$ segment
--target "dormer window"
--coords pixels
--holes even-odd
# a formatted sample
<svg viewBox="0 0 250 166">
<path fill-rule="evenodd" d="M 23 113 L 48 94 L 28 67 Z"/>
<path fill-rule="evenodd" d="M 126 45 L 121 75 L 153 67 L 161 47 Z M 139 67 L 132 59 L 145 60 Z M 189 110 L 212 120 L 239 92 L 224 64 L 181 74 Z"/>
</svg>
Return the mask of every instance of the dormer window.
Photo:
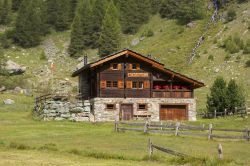
<svg viewBox="0 0 250 166">
<path fill-rule="evenodd" d="M 117 63 L 113 63 L 112 66 L 113 71 L 114 70 L 118 70 L 118 64 Z"/>
<path fill-rule="evenodd" d="M 133 63 L 132 66 L 132 70 L 137 70 L 137 64 Z"/>
</svg>

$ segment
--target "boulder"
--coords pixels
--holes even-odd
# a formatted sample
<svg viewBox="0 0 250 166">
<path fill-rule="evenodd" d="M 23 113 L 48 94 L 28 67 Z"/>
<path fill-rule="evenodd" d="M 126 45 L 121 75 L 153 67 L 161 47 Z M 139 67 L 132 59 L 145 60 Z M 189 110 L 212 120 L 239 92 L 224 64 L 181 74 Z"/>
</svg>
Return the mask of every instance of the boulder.
<svg viewBox="0 0 250 166">
<path fill-rule="evenodd" d="M 135 46 L 139 44 L 140 40 L 139 38 L 136 38 L 132 40 L 131 43 L 132 46 Z"/>
<path fill-rule="evenodd" d="M 3 87 L 0 87 L 0 92 L 2 92 L 6 90 L 5 86 L 1 86 Z"/>
<path fill-rule="evenodd" d="M 57 117 L 53 120 L 57 121 L 61 121 L 66 119 L 61 117 Z"/>
<path fill-rule="evenodd" d="M 193 22 L 188 23 L 186 26 L 189 28 L 195 28 L 196 27 L 196 23 L 192 21 Z"/>
<path fill-rule="evenodd" d="M 5 69 L 9 74 L 16 75 L 24 73 L 26 70 L 26 68 L 21 66 L 14 62 L 10 60 L 9 59 L 6 63 Z"/>
<path fill-rule="evenodd" d="M 80 113 L 85 111 L 84 108 L 80 107 L 74 107 L 76 108 L 72 108 L 70 111 L 70 112 L 75 113 Z"/>
<path fill-rule="evenodd" d="M 10 99 L 7 99 L 3 101 L 5 105 L 11 105 L 15 103 L 14 100 Z"/>
</svg>

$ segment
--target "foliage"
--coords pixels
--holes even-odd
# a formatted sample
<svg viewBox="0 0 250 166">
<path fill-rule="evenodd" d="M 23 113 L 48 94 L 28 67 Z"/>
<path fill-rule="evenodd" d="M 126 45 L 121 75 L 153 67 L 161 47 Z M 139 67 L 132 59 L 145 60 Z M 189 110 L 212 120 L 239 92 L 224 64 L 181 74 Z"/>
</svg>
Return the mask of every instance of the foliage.
<svg viewBox="0 0 250 166">
<path fill-rule="evenodd" d="M 153 14 L 157 14 L 159 12 L 161 5 L 161 0 L 150 0 L 151 6 L 151 13 Z"/>
<path fill-rule="evenodd" d="M 222 78 L 224 77 L 217 77 L 212 86 L 210 89 L 210 95 L 207 96 L 207 108 L 209 112 L 214 112 L 214 110 L 217 110 L 217 112 L 223 112 L 225 110 L 226 106 L 226 96 L 227 86 L 226 81 Z"/>
<path fill-rule="evenodd" d="M 10 22 L 10 18 L 11 10 L 10 1 L 8 0 L 3 0 L 3 4 L 1 0 L 0 2 L 0 24 L 6 25 L 7 24 Z"/>
<path fill-rule="evenodd" d="M 17 11 L 19 8 L 23 0 L 12 0 L 12 9 L 13 11 Z"/>
<path fill-rule="evenodd" d="M 47 58 L 44 51 L 42 51 L 40 55 L 40 60 L 46 60 Z"/>
<path fill-rule="evenodd" d="M 243 53 L 246 54 L 250 54 L 250 39 L 248 39 L 245 44 L 243 49 Z"/>
<path fill-rule="evenodd" d="M 72 22 L 75 16 L 76 8 L 77 8 L 78 0 L 69 0 L 70 2 L 69 18 L 70 24 Z"/>
<path fill-rule="evenodd" d="M 235 80 L 230 80 L 227 87 L 226 96 L 226 108 L 229 110 L 235 110 L 235 107 L 243 107 L 245 104 L 245 97 L 244 97 L 242 89 L 238 86 Z"/>
<path fill-rule="evenodd" d="M 0 37 L 0 43 L 2 48 L 7 49 L 10 47 L 11 43 L 12 42 L 10 38 L 9 39 L 6 33 L 3 34 L 1 34 Z"/>
<path fill-rule="evenodd" d="M 99 40 L 99 55 L 102 56 L 108 55 L 120 49 L 121 37 L 121 28 L 119 23 L 119 19 L 118 12 L 112 0 L 111 2 L 110 2 L 103 21 L 102 28 Z"/>
<path fill-rule="evenodd" d="M 250 60 L 246 61 L 245 65 L 246 67 L 250 67 Z"/>
<path fill-rule="evenodd" d="M 60 0 L 60 2 L 57 2 L 56 18 L 55 25 L 55 29 L 58 31 L 62 31 L 68 29 L 69 23 L 70 18 L 69 20 L 70 7 L 69 9 L 70 5 L 70 1 L 68 0 Z"/>
<path fill-rule="evenodd" d="M 236 18 L 237 14 L 236 16 L 236 12 L 233 8 L 229 8 L 226 15 L 226 21 L 228 22 L 232 21 Z"/>
<path fill-rule="evenodd" d="M 36 1 L 23 0 L 23 1 L 18 12 L 18 15 L 16 20 L 14 36 L 14 41 L 21 46 L 26 48 L 27 47 L 31 47 L 36 46 L 40 43 L 41 39 L 41 24 L 42 24 L 40 16 L 38 11 L 37 10 Z"/>
<path fill-rule="evenodd" d="M 204 14 L 204 1 L 200 0 L 194 0 L 190 2 L 189 0 L 164 0 L 161 5 L 160 12 L 161 17 L 164 18 L 166 18 L 173 19 L 171 18 L 178 19 L 180 23 L 187 23 L 193 20 L 202 18 Z"/>
<path fill-rule="evenodd" d="M 210 54 L 208 57 L 209 60 L 213 61 L 214 60 L 214 56 Z"/>
<path fill-rule="evenodd" d="M 223 78 L 224 77 L 217 77 L 212 86 L 210 89 L 210 94 L 211 95 L 207 96 L 207 108 L 209 112 L 214 112 L 215 109 L 218 112 L 224 112 L 225 108 L 226 109 L 230 111 L 234 111 L 235 109 L 235 107 L 243 107 L 245 104 L 245 99 L 244 94 L 241 87 L 238 86 L 235 80 L 230 80 L 228 84 L 228 86 L 226 82 Z"/>
<path fill-rule="evenodd" d="M 6 73 L 4 68 L 5 68 L 6 63 L 6 59 L 4 55 L 2 50 L 0 48 L 0 76 L 3 75 L 7 74 Z"/>
<path fill-rule="evenodd" d="M 235 34 L 233 35 L 235 36 L 230 36 L 225 40 L 224 41 L 222 45 L 222 47 L 224 47 L 226 51 L 227 51 L 232 54 L 239 52 L 240 50 L 244 48 L 244 43 L 242 39 L 241 39 L 237 33 Z"/>
</svg>

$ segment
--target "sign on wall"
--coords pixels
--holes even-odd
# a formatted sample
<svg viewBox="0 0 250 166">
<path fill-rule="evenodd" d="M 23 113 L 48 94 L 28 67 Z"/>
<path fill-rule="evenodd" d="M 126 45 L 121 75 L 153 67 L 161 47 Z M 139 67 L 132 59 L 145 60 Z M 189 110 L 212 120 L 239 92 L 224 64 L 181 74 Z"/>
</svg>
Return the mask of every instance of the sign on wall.
<svg viewBox="0 0 250 166">
<path fill-rule="evenodd" d="M 149 77 L 149 73 L 128 73 L 128 77 Z"/>
</svg>

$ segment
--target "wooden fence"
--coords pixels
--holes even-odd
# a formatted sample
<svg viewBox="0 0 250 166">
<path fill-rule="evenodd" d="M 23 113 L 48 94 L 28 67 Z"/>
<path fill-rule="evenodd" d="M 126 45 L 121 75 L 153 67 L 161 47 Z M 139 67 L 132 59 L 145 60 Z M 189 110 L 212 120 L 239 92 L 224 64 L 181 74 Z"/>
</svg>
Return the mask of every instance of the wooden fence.
<svg viewBox="0 0 250 166">
<path fill-rule="evenodd" d="M 125 131 L 134 131 L 148 133 L 173 134 L 171 135 L 180 136 L 191 136 L 206 137 L 209 139 L 219 138 L 222 139 L 237 139 L 250 141 L 250 131 L 248 128 L 244 129 L 229 129 L 217 128 L 213 128 L 212 124 L 209 124 L 208 128 L 204 125 L 200 126 L 194 126 L 182 124 L 180 122 L 163 124 L 162 122 L 160 123 L 150 123 L 146 121 L 145 123 L 135 122 L 128 122 L 116 121 L 115 124 L 115 130 L 116 132 Z"/>
</svg>

